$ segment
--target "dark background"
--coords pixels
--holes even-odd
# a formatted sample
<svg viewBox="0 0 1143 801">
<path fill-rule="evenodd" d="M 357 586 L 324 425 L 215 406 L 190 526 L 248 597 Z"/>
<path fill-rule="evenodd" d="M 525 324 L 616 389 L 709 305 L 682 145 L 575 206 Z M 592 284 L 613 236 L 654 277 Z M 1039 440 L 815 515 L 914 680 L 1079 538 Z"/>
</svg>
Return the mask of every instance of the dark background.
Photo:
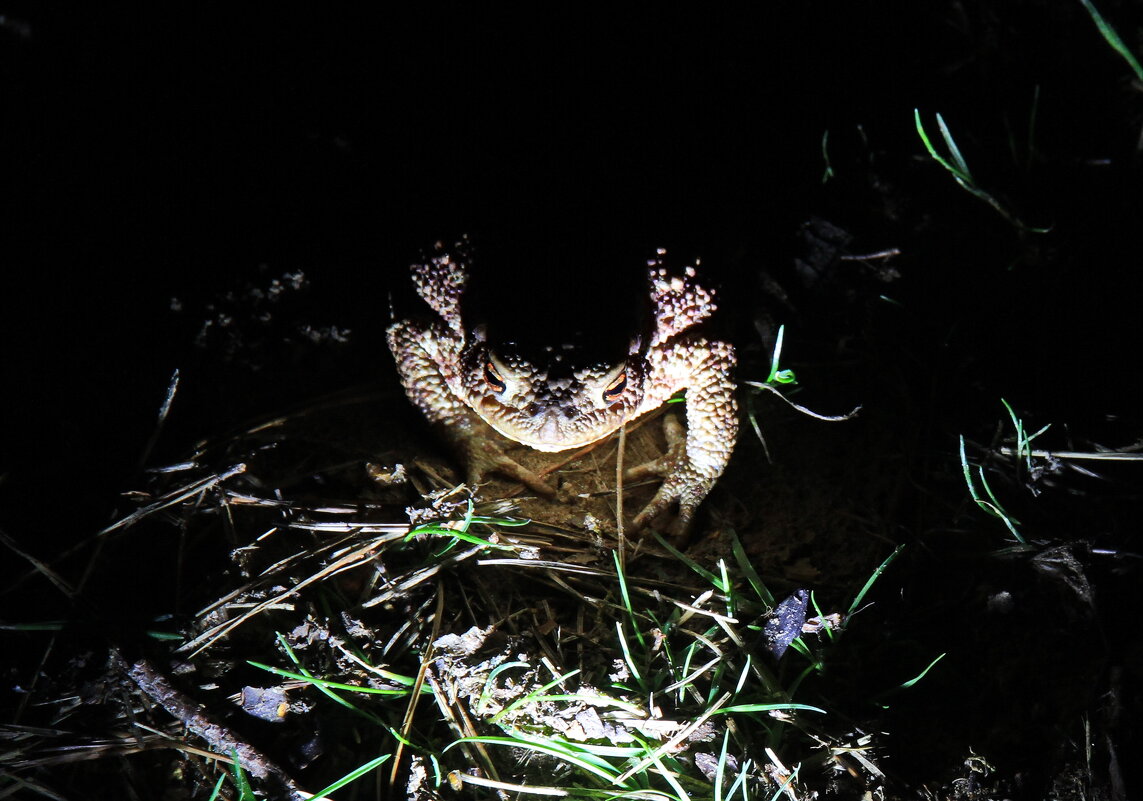
<svg viewBox="0 0 1143 801">
<path fill-rule="evenodd" d="M 0 32 L 3 78 L 3 193 L 7 202 L 5 304 L 6 442 L 26 440 L 30 450 L 5 449 L 6 506 L 65 478 L 115 483 L 128 473 L 173 367 L 190 367 L 185 348 L 195 328 L 175 326 L 169 298 L 184 302 L 184 320 L 261 269 L 275 275 L 303 269 L 312 282 L 311 314 L 352 330 L 354 357 L 338 364 L 349 384 L 387 367 L 381 339 L 390 281 L 426 243 L 471 232 L 535 269 L 531 288 L 589 289 L 599 299 L 598 280 L 568 282 L 567 270 L 625 263 L 659 245 L 708 259 L 714 270 L 743 270 L 734 253 L 770 264 L 788 263 L 799 223 L 828 212 L 843 225 L 869 215 L 839 192 L 822 192 L 822 135 L 828 130 L 842 177 L 856 142 L 904 160 L 922 152 L 911 125 L 913 106 L 955 121 L 992 186 L 1013 187 L 1005 133 L 1026 120 L 1034 86 L 1042 86 L 1038 144 L 1067 158 L 1053 166 L 1056 189 L 1082 159 L 1116 158 L 1133 143 L 1124 115 L 1126 72 L 1076 3 L 825 2 L 766 4 L 750 11 L 670 6 L 640 10 L 569 8 L 565 14 L 478 14 L 459 5 L 346 14 L 326 9 L 269 7 L 213 14 L 203 10 L 12 7 Z M 1036 208 L 1039 174 L 1017 186 L 1037 225 L 1059 222 L 1062 202 L 1088 205 L 1090 186 L 1053 193 L 1054 208 Z M 1135 269 L 1100 271 L 1100 279 L 1119 283 L 1089 303 L 1112 303 L 1138 287 Z M 927 215 L 947 202 L 968 203 L 934 167 L 941 193 L 925 199 Z M 1127 32 L 1141 9 L 1124 4 L 1116 17 Z M 901 244 L 860 231 L 866 250 Z M 1044 319 L 1059 318 L 1062 291 L 1047 298 Z M 982 258 L 976 249 L 953 269 L 971 273 Z M 932 283 L 950 266 L 929 267 Z"/>
<path fill-rule="evenodd" d="M 1141 111 L 1124 66 L 1099 37 L 1078 3 L 765 3 L 751 11 L 665 6 L 634 10 L 568 8 L 562 13 L 478 13 L 462 5 L 354 13 L 277 7 L 224 12 L 144 7 L 121 13 L 33 4 L 7 11 L 3 28 L 4 365 L 4 524 L 63 532 L 107 520 L 107 500 L 134 472 L 172 370 L 184 371 L 167 442 L 173 449 L 265 405 L 371 380 L 391 369 L 383 343 L 390 288 L 422 246 L 468 232 L 515 269 L 498 286 L 515 318 L 542 320 L 561 309 L 589 328 L 622 312 L 609 288 L 656 246 L 705 260 L 735 299 L 754 304 L 760 269 L 783 270 L 796 254 L 798 226 L 815 214 L 855 232 L 858 252 L 905 245 L 905 281 L 894 290 L 919 318 L 944 315 L 932 336 L 961 332 L 964 348 L 996 354 L 976 367 L 1030 387 L 1028 400 L 1077 411 L 1063 388 L 1123 369 L 1114 345 L 1132 346 L 1139 271 L 1128 264 L 1140 203 L 1135 171 L 1127 168 Z M 300 269 L 311 283 L 297 318 L 351 331 L 348 345 L 277 363 L 265 353 L 255 358 L 264 380 L 191 343 L 225 294 Z M 1059 226 L 1047 243 L 1013 229 L 930 164 L 920 185 L 888 186 L 894 170 L 915 169 L 923 152 L 913 127 L 913 108 L 947 116 L 980 176 L 1034 224 Z M 1035 144 L 1050 166 L 1027 170 L 1018 151 L 1036 87 L 1041 87 Z M 1093 408 L 1120 397 L 1123 382 L 1099 380 L 1074 399 Z M 1108 4 L 1123 31 L 1141 20 L 1138 6 Z M 837 180 L 823 185 L 822 135 L 828 131 Z M 1031 281 L 1036 253 L 1069 253 Z M 997 290 L 996 274 L 1021 262 L 1024 279 Z M 988 320 L 987 341 L 971 341 L 976 317 Z"/>
<path fill-rule="evenodd" d="M 350 356 L 337 355 L 338 376 L 322 363 L 284 383 L 301 394 L 365 380 L 390 367 L 383 343 L 390 284 L 424 245 L 468 232 L 534 265 L 527 292 L 565 293 L 600 282 L 569 280 L 569 270 L 617 266 L 662 244 L 709 257 L 744 246 L 782 247 L 804 213 L 800 200 L 822 172 L 819 141 L 824 128 L 861 118 L 907 128 L 907 117 L 890 120 L 885 104 L 908 110 L 916 81 L 891 43 L 911 41 L 863 23 L 864 11 L 843 3 L 811 10 L 792 3 L 789 9 L 749 16 L 692 13 L 676 8 L 622 13 L 570 9 L 566 15 L 480 14 L 458 7 L 347 14 L 276 7 L 218 14 L 139 7 L 128 13 L 34 5 L 12 13 L 3 35 L 6 236 L 9 253 L 4 302 L 5 388 L 13 409 L 5 418 L 3 505 L 31 511 L 27 524 L 42 519 L 35 500 L 68 490 L 67 512 L 89 526 L 105 520 L 107 491 L 120 488 L 133 470 L 173 368 L 182 367 L 184 396 L 202 383 L 226 380 L 190 346 L 207 304 L 259 275 L 304 270 L 312 283 L 306 314 L 353 330 Z M 222 420 L 201 420 L 198 436 L 237 412 L 220 408 Z M 260 389 L 237 384 L 226 402 Z M 185 314 L 172 314 L 171 297 L 183 301 Z M 856 23 L 876 40 L 851 36 Z"/>
<path fill-rule="evenodd" d="M 2 523 L 23 536 L 71 537 L 109 520 L 115 492 L 130 484 L 173 369 L 182 370 L 180 396 L 161 444 L 177 454 L 196 438 L 273 405 L 392 375 L 383 339 L 391 288 L 422 246 L 469 232 L 512 271 L 498 286 L 515 319 L 543 321 L 561 310 L 588 328 L 622 313 L 615 278 L 657 246 L 706 261 L 748 333 L 761 270 L 786 271 L 800 248 L 798 226 L 817 214 L 851 231 L 858 253 L 903 246 L 902 281 L 890 292 L 935 343 L 973 354 L 971 379 L 1052 415 L 1117 414 L 1132 407 L 1140 273 L 1133 263 L 1140 205 L 1134 147 L 1143 110 L 1124 63 L 1107 47 L 1078 3 L 826 2 L 763 4 L 750 11 L 665 6 L 635 10 L 479 13 L 463 6 L 345 13 L 272 7 L 223 12 L 145 7 L 122 13 L 31 4 L 5 11 L 2 44 L 4 233 Z M 297 270 L 311 282 L 303 300 L 278 317 L 349 330 L 344 346 L 274 349 L 275 333 L 267 328 L 261 354 L 238 359 L 194 346 L 196 334 L 229 294 Z M 924 156 L 911 119 L 915 107 L 950 120 L 980 180 L 1032 225 L 1054 226 L 1048 237 L 1021 232 L 960 189 Z M 1138 5 L 1108 3 L 1106 10 L 1130 40 L 1143 15 Z M 822 136 L 828 131 L 835 179 L 823 184 Z M 1038 90 L 1034 153 L 1025 135 Z M 812 331 L 813 313 L 792 322 Z"/>
</svg>

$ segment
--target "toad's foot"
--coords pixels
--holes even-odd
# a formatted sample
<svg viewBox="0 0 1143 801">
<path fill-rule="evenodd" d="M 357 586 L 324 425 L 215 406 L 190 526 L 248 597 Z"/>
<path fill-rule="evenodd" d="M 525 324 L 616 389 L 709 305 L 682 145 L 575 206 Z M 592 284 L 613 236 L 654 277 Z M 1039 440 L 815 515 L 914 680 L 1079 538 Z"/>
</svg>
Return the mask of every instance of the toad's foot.
<svg viewBox="0 0 1143 801">
<path fill-rule="evenodd" d="M 505 454 L 500 444 L 489 437 L 472 437 L 456 443 L 464 459 L 468 485 L 474 488 L 490 473 L 502 475 L 520 483 L 542 496 L 550 498 L 556 496 L 556 490 L 538 475 Z"/>
<path fill-rule="evenodd" d="M 668 414 L 664 419 L 664 430 L 668 445 L 667 452 L 655 459 L 625 471 L 624 480 L 637 481 L 652 477 L 664 478 L 663 482 L 653 498 L 635 518 L 632 525 L 635 530 L 641 529 L 676 502 L 678 506 L 678 514 L 668 527 L 667 532 L 672 539 L 682 538 L 689 530 L 696 509 L 706 496 L 715 482 L 716 478 L 700 473 L 686 456 L 686 437 L 681 424 L 675 415 Z"/>
</svg>

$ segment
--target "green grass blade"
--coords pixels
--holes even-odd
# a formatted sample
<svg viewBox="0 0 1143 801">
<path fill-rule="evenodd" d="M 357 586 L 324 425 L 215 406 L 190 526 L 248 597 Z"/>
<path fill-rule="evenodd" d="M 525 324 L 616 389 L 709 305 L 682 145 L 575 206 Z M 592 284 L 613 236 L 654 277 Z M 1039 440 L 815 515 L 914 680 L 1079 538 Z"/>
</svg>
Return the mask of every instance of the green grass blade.
<svg viewBox="0 0 1143 801">
<path fill-rule="evenodd" d="M 797 703 L 775 703 L 769 704 L 757 703 L 755 704 L 743 704 L 724 707 L 713 711 L 712 715 L 718 714 L 777 711 L 809 711 L 827 715 L 826 710 L 809 705 Z"/>
<path fill-rule="evenodd" d="M 641 648 L 646 649 L 646 644 L 639 626 L 631 598 L 624 570 L 620 560 L 618 550 L 612 554 L 623 603 L 633 630 Z"/>
<path fill-rule="evenodd" d="M 960 174 L 971 183 L 975 183 L 967 164 L 942 116 L 939 112 L 936 116 L 937 122 L 943 138 L 951 156 L 957 167 Z"/>
<path fill-rule="evenodd" d="M 940 661 L 947 655 L 943 653 L 937 657 L 915 677 L 899 685 L 901 689 L 907 689 L 912 687 L 918 682 Z"/>
<path fill-rule="evenodd" d="M 760 601 L 770 608 L 775 607 L 775 599 L 768 589 L 755 569 L 734 530 L 730 531 L 732 553 L 739 568 L 743 573 Z"/>
<path fill-rule="evenodd" d="M 333 792 L 345 786 L 378 767 L 391 758 L 391 754 L 385 754 L 370 761 L 352 771 L 320 791 L 309 800 L 312 801 L 322 801 L 327 798 L 328 794 Z"/>
<path fill-rule="evenodd" d="M 1114 28 L 1095 7 L 1091 0 L 1079 0 L 1088 12 L 1100 33 L 1108 44 L 1126 61 L 1134 73 L 1137 81 L 1143 82 L 1143 67 L 1123 42 Z"/>
<path fill-rule="evenodd" d="M 583 771 L 597 777 L 610 784 L 620 774 L 615 768 L 605 761 L 584 753 L 574 753 L 570 750 L 550 741 L 539 742 L 528 739 L 512 737 L 480 736 L 457 739 L 443 750 L 447 751 L 460 743 L 478 743 L 492 745 L 499 745 L 530 750 L 557 758 L 577 767 Z"/>
<path fill-rule="evenodd" d="M 870 576 L 856 596 L 849 609 L 847 616 L 852 615 L 860 606 L 868 592 L 876 581 L 901 552 L 905 546 L 902 544 L 897 546 L 894 550 L 875 570 Z"/>
</svg>

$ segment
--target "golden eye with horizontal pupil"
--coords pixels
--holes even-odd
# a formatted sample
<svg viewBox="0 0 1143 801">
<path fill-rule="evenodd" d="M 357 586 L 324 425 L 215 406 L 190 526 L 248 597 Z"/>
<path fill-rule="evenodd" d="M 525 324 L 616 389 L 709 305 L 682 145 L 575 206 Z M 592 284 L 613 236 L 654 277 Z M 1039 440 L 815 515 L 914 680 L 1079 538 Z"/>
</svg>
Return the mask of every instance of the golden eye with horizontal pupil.
<svg viewBox="0 0 1143 801">
<path fill-rule="evenodd" d="M 609 403 L 613 403 L 619 400 L 622 396 L 627 387 L 627 372 L 624 370 L 603 390 L 603 399 Z"/>
<path fill-rule="evenodd" d="M 500 375 L 491 361 L 487 361 L 484 368 L 484 379 L 492 390 L 497 393 L 503 392 L 506 388 L 506 383 Z"/>
</svg>

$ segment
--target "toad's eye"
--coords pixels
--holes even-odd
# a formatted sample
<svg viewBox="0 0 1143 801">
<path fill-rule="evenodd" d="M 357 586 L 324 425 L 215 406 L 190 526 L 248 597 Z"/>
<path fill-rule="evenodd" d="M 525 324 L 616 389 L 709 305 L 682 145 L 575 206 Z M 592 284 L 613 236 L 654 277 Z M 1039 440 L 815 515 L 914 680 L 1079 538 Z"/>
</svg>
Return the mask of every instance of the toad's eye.
<svg viewBox="0 0 1143 801">
<path fill-rule="evenodd" d="M 491 361 L 487 361 L 484 367 L 484 378 L 489 387 L 496 393 L 500 393 L 504 392 L 506 388 L 506 384 L 494 365 Z"/>
<path fill-rule="evenodd" d="M 620 399 L 625 391 L 628 383 L 625 369 L 603 390 L 603 398 L 606 403 L 614 403 Z"/>
</svg>

